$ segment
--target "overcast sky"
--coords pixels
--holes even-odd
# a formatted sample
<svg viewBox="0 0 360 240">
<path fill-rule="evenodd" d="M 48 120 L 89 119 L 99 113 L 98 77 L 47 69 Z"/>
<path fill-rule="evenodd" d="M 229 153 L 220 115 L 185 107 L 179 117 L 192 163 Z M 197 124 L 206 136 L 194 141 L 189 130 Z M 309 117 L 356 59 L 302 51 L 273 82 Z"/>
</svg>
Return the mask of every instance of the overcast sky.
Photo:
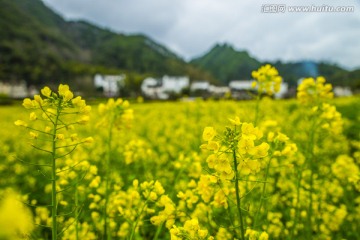
<svg viewBox="0 0 360 240">
<path fill-rule="evenodd" d="M 229 43 L 239 50 L 247 50 L 252 56 L 264 61 L 282 60 L 287 61 L 308 60 L 325 61 L 335 63 L 350 69 L 360 68 L 360 0 L 235 0 L 42 0 L 50 7 L 68 20 L 84 19 L 99 26 L 108 28 L 114 31 L 129 34 L 141 33 L 164 45 L 186 60 L 202 55 L 217 43 Z M 311 6 L 327 7 L 350 6 L 354 8 L 354 12 L 290 12 L 289 6 Z M 266 13 L 273 10 L 279 4 L 286 7 L 281 13 Z M 276 4 L 271 6 L 266 4 Z"/>
</svg>

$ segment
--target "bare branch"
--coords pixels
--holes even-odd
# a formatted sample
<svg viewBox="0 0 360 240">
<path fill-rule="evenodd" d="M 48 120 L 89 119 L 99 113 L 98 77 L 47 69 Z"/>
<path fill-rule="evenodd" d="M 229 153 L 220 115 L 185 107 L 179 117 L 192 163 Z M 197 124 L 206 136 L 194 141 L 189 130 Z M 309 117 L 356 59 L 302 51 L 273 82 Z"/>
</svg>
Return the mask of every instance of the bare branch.
<svg viewBox="0 0 360 240">
<path fill-rule="evenodd" d="M 32 144 L 31 145 L 31 146 L 38 150 L 51 154 L 52 154 L 52 152 L 48 150 L 43 149 Z"/>
<path fill-rule="evenodd" d="M 78 145 L 75 145 L 74 148 L 67 153 L 63 155 L 55 157 L 55 159 L 63 158 L 64 157 L 70 154 L 76 149 Z"/>
<path fill-rule="evenodd" d="M 14 157 L 15 159 L 28 165 L 36 166 L 40 166 L 53 167 L 51 165 L 47 164 L 36 164 L 25 161 L 15 156 Z"/>
</svg>

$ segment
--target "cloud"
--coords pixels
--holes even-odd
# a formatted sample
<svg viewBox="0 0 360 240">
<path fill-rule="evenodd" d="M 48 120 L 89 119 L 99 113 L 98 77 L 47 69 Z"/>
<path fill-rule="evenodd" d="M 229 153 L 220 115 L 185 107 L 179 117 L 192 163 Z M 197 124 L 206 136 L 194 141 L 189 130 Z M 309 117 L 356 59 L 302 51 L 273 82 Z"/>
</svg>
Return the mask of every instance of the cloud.
<svg viewBox="0 0 360 240">
<path fill-rule="evenodd" d="M 360 51 L 360 29 L 360 5 L 358 1 L 354 0 L 339 1 L 335 0 L 292 0 L 291 5 L 295 6 L 341 6 L 354 6 L 355 11 L 351 13 L 305 12 L 261 13 L 262 5 L 273 4 L 273 1 L 265 0 L 195 0 L 131 0 L 104 0 L 100 1 L 90 0 L 44 0 L 47 4 L 55 9 L 68 19 L 84 19 L 118 32 L 133 33 L 144 33 L 187 59 L 204 53 L 217 42 L 227 42 L 232 44 L 238 49 L 246 49 L 254 56 L 262 60 L 278 60 L 292 61 L 305 59 L 320 60 L 336 62 L 348 68 L 360 67 L 360 59 L 357 55 Z M 286 4 L 286 7 L 291 6 L 289 1 L 279 0 L 276 4 Z"/>
</svg>

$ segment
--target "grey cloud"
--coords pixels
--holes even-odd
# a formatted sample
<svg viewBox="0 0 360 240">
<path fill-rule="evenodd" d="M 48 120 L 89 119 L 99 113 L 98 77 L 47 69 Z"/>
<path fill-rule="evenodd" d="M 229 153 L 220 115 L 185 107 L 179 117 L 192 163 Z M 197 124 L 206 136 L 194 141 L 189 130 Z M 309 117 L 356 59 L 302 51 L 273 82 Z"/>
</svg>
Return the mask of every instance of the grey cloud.
<svg viewBox="0 0 360 240">
<path fill-rule="evenodd" d="M 299 60 L 303 59 L 326 60 L 337 62 L 344 66 L 353 67 L 360 67 L 360 59 L 356 56 L 360 49 L 360 42 L 355 40 L 360 38 L 360 3 L 355 0 L 340 1 L 334 0 L 292 0 L 291 5 L 338 5 L 355 6 L 355 13 L 292 13 L 288 12 L 275 14 L 261 13 L 261 5 L 274 2 L 266 0 L 222 0 L 172 0 L 105 0 L 101 1 L 89 0 L 44 0 L 48 4 L 68 18 L 86 19 L 119 32 L 134 33 L 144 33 L 187 59 L 202 54 L 217 42 L 229 42 L 239 49 L 245 49 L 258 58 L 264 60 Z M 278 0 L 278 4 L 290 5 L 290 1 Z"/>
</svg>

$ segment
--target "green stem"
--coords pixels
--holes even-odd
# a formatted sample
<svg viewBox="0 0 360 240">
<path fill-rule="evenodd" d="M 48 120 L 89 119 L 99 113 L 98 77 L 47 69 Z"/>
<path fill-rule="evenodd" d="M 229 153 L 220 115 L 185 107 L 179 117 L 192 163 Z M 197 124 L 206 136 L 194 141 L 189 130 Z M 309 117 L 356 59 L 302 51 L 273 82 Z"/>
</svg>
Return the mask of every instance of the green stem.
<svg viewBox="0 0 360 240">
<path fill-rule="evenodd" d="M 76 183 L 75 194 L 75 208 L 76 206 L 75 215 L 75 222 L 76 220 L 75 224 L 76 238 L 76 240 L 80 239 L 79 238 L 79 225 L 78 227 L 79 221 L 78 222 L 79 214 L 79 205 L 78 201 L 79 203 L 78 194 L 78 186 Z"/>
<path fill-rule="evenodd" d="M 259 207 L 254 220 L 253 228 L 255 229 L 257 224 L 258 218 L 260 214 L 263 203 L 265 198 L 266 190 L 267 180 L 269 172 L 270 165 L 271 159 L 272 156 L 269 157 L 269 162 L 268 162 L 266 170 L 265 177 L 263 185 L 262 193 L 261 194 Z"/>
<path fill-rule="evenodd" d="M 110 164 L 111 152 L 112 148 L 111 147 L 112 137 L 113 119 L 109 127 L 108 137 L 107 148 L 107 154 L 105 170 L 105 189 L 106 187 L 105 193 L 105 197 L 104 214 L 103 212 L 104 218 L 104 238 L 110 240 L 111 238 L 111 234 L 109 230 L 108 215 L 107 211 L 108 211 L 109 194 L 110 190 L 109 188 L 110 180 L 109 181 L 110 175 Z"/>
<path fill-rule="evenodd" d="M 236 228 L 234 224 L 231 210 L 231 207 L 228 207 L 228 213 L 231 226 L 231 227 L 233 231 L 234 236 L 236 236 Z"/>
<path fill-rule="evenodd" d="M 289 239 L 294 239 L 295 231 L 295 227 L 296 229 L 298 219 L 300 214 L 300 192 L 302 176 L 302 169 L 301 167 L 298 171 L 297 178 L 297 193 L 296 197 L 297 201 L 296 202 L 295 215 L 294 224 L 291 231 L 291 238 Z"/>
<path fill-rule="evenodd" d="M 310 135 L 310 139 L 309 143 L 307 160 L 308 160 L 310 171 L 311 169 L 310 180 L 310 186 L 309 199 L 308 218 L 308 233 L 310 239 L 312 236 L 312 221 L 313 203 L 313 195 L 314 187 L 313 189 L 314 177 L 314 166 L 313 162 L 314 154 L 314 147 L 315 131 L 316 124 L 314 120 L 311 130 Z"/>
<path fill-rule="evenodd" d="M 257 96 L 256 101 L 255 116 L 254 125 L 257 126 L 259 116 L 260 108 L 260 92 Z"/>
<path fill-rule="evenodd" d="M 154 237 L 154 240 L 158 240 L 159 236 L 162 230 L 163 224 L 162 222 L 157 228 L 156 233 Z"/>
<path fill-rule="evenodd" d="M 133 224 L 132 230 L 130 238 L 130 240 L 132 240 L 134 237 L 137 226 L 140 220 L 140 218 L 145 209 L 145 207 L 146 207 L 149 200 L 149 197 L 148 197 L 145 202 L 142 208 L 141 209 L 140 213 L 138 214 L 136 220 Z"/>
<path fill-rule="evenodd" d="M 236 193 L 237 209 L 239 217 L 241 234 L 241 239 L 244 240 L 245 240 L 244 230 L 243 217 L 241 209 L 240 192 L 239 188 L 238 173 L 237 168 L 238 162 L 237 164 L 236 152 L 234 148 L 233 153 L 234 166 L 235 176 L 235 187 Z"/>
<path fill-rule="evenodd" d="M 52 211 L 52 240 L 56 240 L 57 238 L 57 200 L 56 179 L 56 148 L 57 150 L 56 143 L 57 127 L 61 110 L 61 101 L 59 101 L 59 103 L 57 107 L 57 112 L 55 120 L 53 124 L 54 125 L 53 132 L 51 157 L 52 157 L 52 164 L 51 168 L 52 168 L 51 172 L 52 192 L 52 201 L 51 205 Z"/>
</svg>

